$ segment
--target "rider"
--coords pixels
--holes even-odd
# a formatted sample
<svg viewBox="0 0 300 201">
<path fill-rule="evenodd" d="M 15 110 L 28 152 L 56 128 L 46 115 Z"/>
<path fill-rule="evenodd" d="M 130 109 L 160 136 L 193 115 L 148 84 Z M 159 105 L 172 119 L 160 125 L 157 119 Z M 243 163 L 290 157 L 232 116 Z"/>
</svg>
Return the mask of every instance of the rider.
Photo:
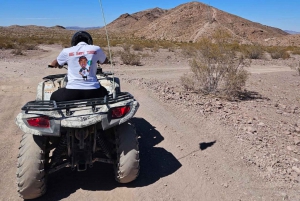
<svg viewBox="0 0 300 201">
<path fill-rule="evenodd" d="M 110 63 L 102 49 L 98 46 L 93 45 L 93 41 L 91 35 L 84 31 L 79 31 L 74 34 L 71 41 L 71 47 L 67 48 L 64 48 L 58 56 L 50 65 L 56 67 L 61 66 L 67 63 L 68 65 L 68 80 L 66 88 L 61 88 L 54 92 L 51 96 L 50 100 L 61 101 L 66 101 L 84 99 L 103 97 L 108 94 L 107 90 L 98 82 L 96 75 L 97 67 L 97 63 L 100 62 L 101 64 Z M 88 73 L 84 76 L 81 75 L 82 69 L 83 67 Z M 86 60 L 84 64 L 82 62 L 83 57 Z"/>
</svg>

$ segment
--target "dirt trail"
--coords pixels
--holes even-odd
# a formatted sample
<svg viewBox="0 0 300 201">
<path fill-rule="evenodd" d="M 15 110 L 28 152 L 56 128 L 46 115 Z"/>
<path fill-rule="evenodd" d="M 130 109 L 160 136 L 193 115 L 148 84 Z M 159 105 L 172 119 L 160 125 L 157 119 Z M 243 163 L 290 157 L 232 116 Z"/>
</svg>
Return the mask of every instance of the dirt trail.
<svg viewBox="0 0 300 201">
<path fill-rule="evenodd" d="M 136 125 L 139 136 L 141 165 L 141 170 L 139 178 L 130 184 L 124 185 L 119 184 L 114 181 L 113 170 L 110 165 L 98 163 L 85 172 L 74 172 L 66 168 L 49 176 L 47 194 L 38 200 L 106 200 L 110 201 L 121 200 L 174 200 L 178 201 L 187 200 L 282 200 L 289 191 L 280 189 L 277 183 L 264 181 L 256 174 L 255 167 L 246 165 L 238 154 L 243 151 L 243 147 L 235 141 L 231 132 L 236 132 L 232 127 L 223 125 L 217 119 L 207 118 L 188 111 L 183 108 L 175 108 L 171 105 L 163 102 L 147 90 L 142 89 L 133 83 L 127 82 L 128 78 L 133 77 L 148 79 L 154 78 L 175 81 L 190 68 L 185 64 L 174 66 L 161 64 L 156 66 L 144 66 L 140 67 L 116 66 L 115 71 L 121 78 L 121 90 L 131 92 L 141 105 L 133 121 Z M 16 160 L 21 132 L 13 122 L 22 105 L 35 98 L 35 89 L 38 83 L 45 75 L 65 72 L 65 70 L 53 69 L 47 69 L 46 65 L 59 53 L 60 47 L 50 46 L 43 54 L 20 60 L 6 60 L 0 62 L 0 68 L 3 72 L 8 68 L 12 69 L 5 78 L 0 78 L 0 99 L 1 103 L 0 126 L 2 130 L 0 137 L 0 200 L 21 200 L 17 195 L 15 182 Z"/>
</svg>

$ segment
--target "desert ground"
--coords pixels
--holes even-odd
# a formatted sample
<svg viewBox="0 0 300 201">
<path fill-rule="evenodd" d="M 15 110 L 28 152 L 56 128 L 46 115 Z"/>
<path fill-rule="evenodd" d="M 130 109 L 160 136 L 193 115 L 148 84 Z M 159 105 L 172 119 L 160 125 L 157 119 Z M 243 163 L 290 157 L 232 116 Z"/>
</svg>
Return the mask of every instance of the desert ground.
<svg viewBox="0 0 300 201">
<path fill-rule="evenodd" d="M 300 200 L 300 97 L 300 75 L 289 66 L 298 65 L 300 58 L 295 56 L 287 60 L 253 60 L 251 67 L 247 68 L 251 74 L 246 87 L 250 95 L 239 101 L 229 101 L 211 96 L 205 96 L 184 90 L 180 83 L 180 77 L 191 70 L 187 60 L 177 51 L 161 49 L 157 52 L 148 51 L 150 56 L 143 58 L 141 66 L 125 66 L 116 58 L 116 66 L 103 65 L 103 71 L 114 71 L 116 76 L 121 79 L 121 90 L 130 92 L 140 102 L 140 107 L 133 120 L 139 136 L 141 172 L 137 180 L 129 184 L 119 184 L 115 181 L 111 165 L 99 163 L 85 172 L 72 172 L 68 167 L 49 175 L 47 194 L 37 200 L 105 200 L 109 201 L 124 200 L 150 201 L 163 200 L 186 201 L 218 201 L 291 200 L 295 201 Z M 16 188 L 16 167 L 19 143 L 22 133 L 14 121 L 22 106 L 27 102 L 35 99 L 37 85 L 45 75 L 66 73 L 66 69 L 48 69 L 46 65 L 56 58 L 62 47 L 58 45 L 43 45 L 39 50 L 27 51 L 25 56 L 13 56 L 8 50 L 0 50 L 0 67 L 1 71 L 0 82 L 0 126 L 2 130 L 0 137 L 0 201 L 20 200 Z"/>
</svg>

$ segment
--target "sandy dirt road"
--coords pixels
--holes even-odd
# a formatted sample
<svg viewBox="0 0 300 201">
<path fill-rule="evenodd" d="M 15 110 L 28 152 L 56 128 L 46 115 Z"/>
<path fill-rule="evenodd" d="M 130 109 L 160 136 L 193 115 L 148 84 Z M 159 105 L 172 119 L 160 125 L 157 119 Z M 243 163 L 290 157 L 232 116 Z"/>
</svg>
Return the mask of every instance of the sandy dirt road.
<svg viewBox="0 0 300 201">
<path fill-rule="evenodd" d="M 133 120 L 136 126 L 140 144 L 141 172 L 137 180 L 129 184 L 121 185 L 114 181 L 113 170 L 110 165 L 98 163 L 85 172 L 72 172 L 68 167 L 49 176 L 47 193 L 43 197 L 35 200 L 106 200 L 110 201 L 123 200 L 172 200 L 176 201 L 187 200 L 268 200 L 281 200 L 286 199 L 297 200 L 295 189 L 286 187 L 276 182 L 267 182 L 261 179 L 254 166 L 248 166 L 239 155 L 244 146 L 237 143 L 232 134 L 235 130 L 231 127 L 222 125 L 217 119 L 205 118 L 184 109 L 176 108 L 169 104 L 161 101 L 147 90 L 143 90 L 133 83 L 124 81 L 134 77 L 149 79 L 153 78 L 173 82 L 179 79 L 181 75 L 189 70 L 187 63 L 175 63 L 174 65 L 160 64 L 150 66 L 132 67 L 116 65 L 115 70 L 116 74 L 121 78 L 121 85 L 122 91 L 127 91 L 133 94 L 140 104 L 140 108 Z M 0 68 L 4 75 L 0 79 L 0 127 L 2 131 L 0 137 L 0 200 L 21 200 L 16 191 L 16 165 L 19 143 L 22 134 L 15 124 L 14 120 L 20 109 L 26 102 L 35 99 L 36 86 L 42 77 L 51 74 L 62 73 L 66 70 L 46 69 L 47 64 L 54 59 L 61 49 L 57 46 L 44 47 L 47 51 L 31 57 L 13 59 L 1 58 Z M 289 70 L 284 68 L 265 67 L 261 72 L 257 67 L 252 73 L 287 71 Z M 111 70 L 106 66 L 104 70 Z"/>
</svg>

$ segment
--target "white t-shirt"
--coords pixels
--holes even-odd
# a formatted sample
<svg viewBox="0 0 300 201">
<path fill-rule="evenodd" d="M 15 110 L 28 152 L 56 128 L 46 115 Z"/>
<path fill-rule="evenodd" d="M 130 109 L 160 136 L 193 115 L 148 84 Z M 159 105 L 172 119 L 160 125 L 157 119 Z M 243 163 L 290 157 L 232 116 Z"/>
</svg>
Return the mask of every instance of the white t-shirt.
<svg viewBox="0 0 300 201">
<path fill-rule="evenodd" d="M 100 84 L 97 79 L 96 75 L 97 67 L 97 61 L 100 61 L 101 64 L 105 61 L 106 57 L 102 49 L 98 46 L 93 45 L 89 45 L 84 42 L 80 42 L 75 46 L 68 48 L 63 49 L 57 58 L 58 64 L 61 65 L 68 64 L 68 82 L 66 88 L 71 89 L 95 89 L 100 88 Z M 83 78 L 83 71 L 84 71 L 87 78 Z M 80 58 L 81 64 L 79 61 Z M 86 75 L 86 71 L 88 72 Z"/>
</svg>

